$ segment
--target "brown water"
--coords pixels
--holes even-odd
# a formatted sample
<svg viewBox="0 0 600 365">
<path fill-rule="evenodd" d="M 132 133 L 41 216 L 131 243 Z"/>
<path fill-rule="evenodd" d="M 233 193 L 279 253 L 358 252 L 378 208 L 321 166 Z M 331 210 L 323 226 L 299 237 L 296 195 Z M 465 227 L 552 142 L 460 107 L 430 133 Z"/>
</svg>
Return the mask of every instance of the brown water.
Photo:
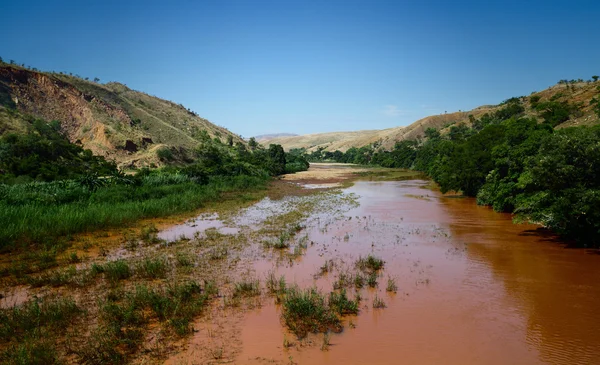
<svg viewBox="0 0 600 365">
<path fill-rule="evenodd" d="M 374 254 L 386 260 L 384 274 L 377 289 L 362 289 L 361 293 L 365 299 L 359 315 L 348 318 L 345 330 L 340 334 L 332 334 L 329 351 L 320 351 L 321 334 L 310 337 L 318 345 L 283 348 L 284 337 L 296 342 L 282 325 L 278 306 L 269 300 L 259 309 L 249 312 L 242 327 L 242 350 L 234 361 L 241 364 L 272 363 L 327 364 L 600 364 L 600 256 L 591 251 L 567 249 L 552 237 L 538 233 L 535 226 L 512 224 L 510 215 L 496 213 L 485 207 L 478 207 L 472 199 L 446 197 L 437 192 L 425 189 L 426 181 L 413 180 L 397 182 L 358 182 L 346 191 L 359 195 L 359 206 L 344 213 L 341 219 L 320 217 L 309 222 L 306 232 L 314 243 L 295 264 L 278 265 L 268 259 L 256 262 L 255 269 L 259 277 L 272 270 L 303 286 L 315 285 L 328 291 L 338 272 L 315 280 L 319 267 L 329 258 L 348 265 L 360 255 Z M 399 289 L 396 294 L 385 292 L 387 275 L 396 279 Z M 371 303 L 375 293 L 387 303 L 386 309 L 373 309 Z"/>
</svg>

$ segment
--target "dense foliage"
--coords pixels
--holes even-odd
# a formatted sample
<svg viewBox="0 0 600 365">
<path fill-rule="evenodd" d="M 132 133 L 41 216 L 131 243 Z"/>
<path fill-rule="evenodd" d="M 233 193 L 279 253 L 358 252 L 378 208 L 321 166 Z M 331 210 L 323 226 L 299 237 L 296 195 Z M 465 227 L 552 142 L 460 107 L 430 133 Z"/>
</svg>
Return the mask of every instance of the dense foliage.
<svg viewBox="0 0 600 365">
<path fill-rule="evenodd" d="M 324 159 L 362 164 L 375 164 L 386 167 L 409 168 L 425 172 L 439 184 L 442 192 L 459 191 L 468 196 L 476 197 L 479 204 L 492 206 L 496 211 L 515 213 L 518 220 L 539 223 L 583 246 L 600 246 L 600 127 L 576 127 L 554 130 L 554 126 L 570 117 L 576 108 L 569 104 L 552 101 L 541 103 L 536 100 L 536 108 L 544 120 L 540 124 L 537 120 L 523 117 L 524 109 L 519 99 L 513 98 L 504 103 L 504 107 L 492 114 L 487 114 L 478 119 L 471 118 L 471 126 L 463 125 L 451 126 L 445 136 L 435 129 L 427 129 L 423 140 L 407 140 L 398 142 L 392 151 L 382 151 L 372 146 L 349 149 L 346 153 L 318 151 L 307 156 L 310 160 Z"/>
<path fill-rule="evenodd" d="M 30 180 L 47 181 L 77 178 L 89 173 L 112 174 L 117 171 L 115 163 L 105 161 L 102 157 L 94 156 L 90 150 L 85 150 L 79 145 L 70 143 L 66 137 L 61 133 L 59 122 L 46 123 L 40 120 L 33 120 L 32 125 L 32 132 L 28 134 L 9 134 L 0 138 L 0 181 L 26 181 Z"/>
<path fill-rule="evenodd" d="M 61 133 L 58 122 L 46 123 L 38 120 L 33 123 L 31 133 L 24 135 L 10 134 L 0 139 L 0 183 L 0 209 L 0 217 L 3 227 L 0 231 L 0 250 L 31 243 L 51 244 L 55 238 L 69 234 L 125 224 L 143 218 L 157 217 L 200 208 L 205 202 L 219 199 L 224 191 L 246 191 L 264 187 L 270 176 L 308 169 L 308 164 L 302 155 L 296 153 L 286 154 L 280 145 L 270 145 L 267 149 L 255 143 L 250 149 L 241 143 L 223 143 L 218 139 L 206 138 L 194 152 L 193 163 L 166 166 L 160 169 L 142 169 L 133 174 L 127 175 L 117 169 L 116 165 L 72 143 Z M 173 159 L 172 154 L 162 152 L 162 158 Z"/>
</svg>

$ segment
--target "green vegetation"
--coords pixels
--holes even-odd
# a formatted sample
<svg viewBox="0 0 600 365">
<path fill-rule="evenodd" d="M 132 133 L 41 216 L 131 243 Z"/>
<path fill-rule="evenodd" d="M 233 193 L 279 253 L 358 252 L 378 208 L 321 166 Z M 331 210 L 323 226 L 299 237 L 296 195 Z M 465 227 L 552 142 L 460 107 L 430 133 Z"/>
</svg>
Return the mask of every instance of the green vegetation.
<svg viewBox="0 0 600 365">
<path fill-rule="evenodd" d="M 55 338 L 57 333 L 65 333 L 64 328 L 75 318 L 83 312 L 71 299 L 36 298 L 22 305 L 0 310 L 0 343 L 4 349 L 0 354 L 0 362 L 7 364 L 53 364 L 58 362 L 58 355 L 54 345 L 49 341 L 49 337 Z"/>
<path fill-rule="evenodd" d="M 385 303 L 379 296 L 375 295 L 374 299 L 373 300 L 373 308 L 377 309 L 380 308 L 386 308 L 387 306 Z"/>
<path fill-rule="evenodd" d="M 123 226 L 140 219 L 165 216 L 196 209 L 208 202 L 217 200 L 226 192 L 264 189 L 269 177 L 283 173 L 286 169 L 286 155 L 280 145 L 271 145 L 267 150 L 258 144 L 251 152 L 241 142 L 233 147 L 205 137 L 196 150 L 194 163 L 152 170 L 145 168 L 140 170 L 134 175 L 126 175 L 117 169 L 115 165 L 68 141 L 61 133 L 57 122 L 47 124 L 37 120 L 32 123 L 33 131 L 26 135 L 9 134 L 0 139 L 0 183 L 0 216 L 4 226 L 0 234 L 0 249 L 11 249 L 28 245 L 55 241 L 57 237 L 104 228 Z M 289 159 L 296 167 L 294 171 L 307 167 L 302 156 L 294 156 Z M 146 241 L 153 239 L 153 232 L 148 232 Z"/>
<path fill-rule="evenodd" d="M 116 165 L 106 161 L 77 145 L 70 143 L 60 129 L 60 123 L 56 121 L 50 123 L 46 123 L 40 120 L 32 120 L 31 125 L 31 132 L 27 134 L 8 134 L 0 138 L 0 182 L 25 182 L 34 180 L 41 181 L 46 181 L 82 178 L 91 174 L 110 175 L 117 173 Z"/>
<path fill-rule="evenodd" d="M 359 258 L 356 262 L 356 266 L 361 270 L 365 271 L 374 272 L 382 269 L 384 265 L 384 261 L 381 259 L 372 255 L 368 255 L 365 259 L 364 257 L 359 257 Z"/>
<path fill-rule="evenodd" d="M 153 258 L 145 258 L 138 266 L 136 272 L 142 276 L 148 278 L 154 279 L 161 278 L 165 278 L 167 273 L 168 266 L 165 257 L 151 259 Z"/>
<path fill-rule="evenodd" d="M 340 332 L 343 328 L 340 320 L 336 314 L 336 311 L 328 305 L 324 295 L 315 288 L 302 290 L 297 287 L 292 287 L 287 290 L 282 302 L 282 314 L 285 322 L 289 329 L 299 337 L 304 337 L 309 331 L 314 333 L 331 331 Z"/>
<path fill-rule="evenodd" d="M 258 280 L 244 280 L 235 284 L 233 294 L 233 298 L 242 297 L 247 297 L 256 296 L 260 294 L 260 286 Z"/>
<path fill-rule="evenodd" d="M 395 293 L 398 291 L 398 287 L 394 278 L 389 277 L 387 282 L 386 291 L 388 292 Z"/>
<path fill-rule="evenodd" d="M 190 324 L 194 317 L 204 309 L 210 299 L 215 293 L 210 284 L 205 284 L 204 288 L 194 281 L 190 281 L 167 286 L 163 288 L 153 289 L 143 286 L 138 286 L 132 291 L 126 293 L 122 292 L 109 293 L 100 310 L 100 325 L 92 334 L 86 346 L 77 353 L 89 363 L 123 363 L 131 353 L 135 353 L 144 340 L 142 330 L 152 320 L 156 320 L 179 337 L 193 332 Z"/>
<path fill-rule="evenodd" d="M 353 314 L 358 314 L 359 308 L 358 310 L 359 301 L 355 299 L 354 301 L 348 299 L 345 288 L 338 292 L 331 292 L 329 297 L 328 304 L 334 311 L 340 315 Z"/>
<path fill-rule="evenodd" d="M 432 128 L 425 130 L 425 139 L 400 141 L 392 151 L 382 151 L 370 146 L 349 150 L 345 153 L 326 152 L 319 151 L 307 156 L 311 160 L 319 156 L 342 162 L 366 163 L 389 167 L 412 169 L 424 172 L 439 184 L 442 192 L 455 191 L 477 198 L 479 204 L 492 206 L 495 211 L 515 213 L 517 220 L 538 223 L 552 230 L 580 246 L 600 246 L 600 179 L 600 126 L 590 127 L 573 127 L 554 130 L 554 126 L 579 115 L 581 106 L 558 100 L 558 95 L 544 102 L 534 95 L 531 99 L 532 106 L 542 119 L 541 123 L 534 119 L 524 117 L 523 98 L 510 98 L 495 112 L 476 119 L 471 116 L 471 127 L 464 124 L 452 125 L 444 135 Z M 594 98 L 591 102 L 600 118 L 600 102 Z"/>
</svg>

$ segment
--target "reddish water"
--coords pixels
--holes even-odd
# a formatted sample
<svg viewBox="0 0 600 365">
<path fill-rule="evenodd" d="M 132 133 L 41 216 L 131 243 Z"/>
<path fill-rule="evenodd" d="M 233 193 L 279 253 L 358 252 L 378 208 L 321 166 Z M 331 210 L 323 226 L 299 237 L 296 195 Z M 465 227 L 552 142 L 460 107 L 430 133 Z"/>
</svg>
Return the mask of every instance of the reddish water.
<svg viewBox="0 0 600 365">
<path fill-rule="evenodd" d="M 315 242 L 295 265 L 276 265 L 269 261 L 257 262 L 256 271 L 261 275 L 274 268 L 289 281 L 305 286 L 315 285 L 329 291 L 337 272 L 321 279 L 312 278 L 326 259 L 343 260 L 349 264 L 359 256 L 372 253 L 385 259 L 386 265 L 378 289 L 363 289 L 361 293 L 366 299 L 359 315 L 350 319 L 357 328 L 346 327 L 343 333 L 332 335 L 329 351 L 320 351 L 321 335 L 312 337 L 316 346 L 283 348 L 283 337 L 295 341 L 282 327 L 277 306 L 270 302 L 247 315 L 242 332 L 243 348 L 235 363 L 270 363 L 329 364 L 600 364 L 600 256 L 591 251 L 568 249 L 535 231 L 535 226 L 513 224 L 509 215 L 496 213 L 486 207 L 477 207 L 474 200 L 446 197 L 437 192 L 424 189 L 425 181 L 404 181 L 400 182 L 359 182 L 347 191 L 359 194 L 360 206 L 347 212 L 344 219 L 334 220 L 321 219 L 312 227 L 307 228 L 310 239 Z M 397 278 L 398 294 L 385 293 L 387 275 Z M 376 293 L 385 300 L 387 309 L 373 309 L 370 301 Z"/>
</svg>

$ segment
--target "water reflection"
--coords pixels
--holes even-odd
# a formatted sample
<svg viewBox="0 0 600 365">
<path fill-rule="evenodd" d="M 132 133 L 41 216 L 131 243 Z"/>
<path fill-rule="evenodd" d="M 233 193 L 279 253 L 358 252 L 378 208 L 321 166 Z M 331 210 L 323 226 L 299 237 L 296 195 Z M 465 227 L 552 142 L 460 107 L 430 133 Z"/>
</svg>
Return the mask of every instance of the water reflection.
<svg viewBox="0 0 600 365">
<path fill-rule="evenodd" d="M 516 309 L 525 315 L 527 332 L 526 343 L 539 349 L 541 362 L 552 364 L 600 364 L 600 289 L 598 285 L 600 277 L 599 257 L 584 250 L 568 249 L 554 237 L 534 226 L 512 224 L 510 215 L 496 213 L 485 207 L 477 207 L 472 199 L 441 199 L 450 219 L 450 228 L 455 237 L 468 243 L 468 258 L 474 262 L 481 262 L 492 272 L 494 279 L 502 283 L 504 291 L 515 300 Z"/>
</svg>

